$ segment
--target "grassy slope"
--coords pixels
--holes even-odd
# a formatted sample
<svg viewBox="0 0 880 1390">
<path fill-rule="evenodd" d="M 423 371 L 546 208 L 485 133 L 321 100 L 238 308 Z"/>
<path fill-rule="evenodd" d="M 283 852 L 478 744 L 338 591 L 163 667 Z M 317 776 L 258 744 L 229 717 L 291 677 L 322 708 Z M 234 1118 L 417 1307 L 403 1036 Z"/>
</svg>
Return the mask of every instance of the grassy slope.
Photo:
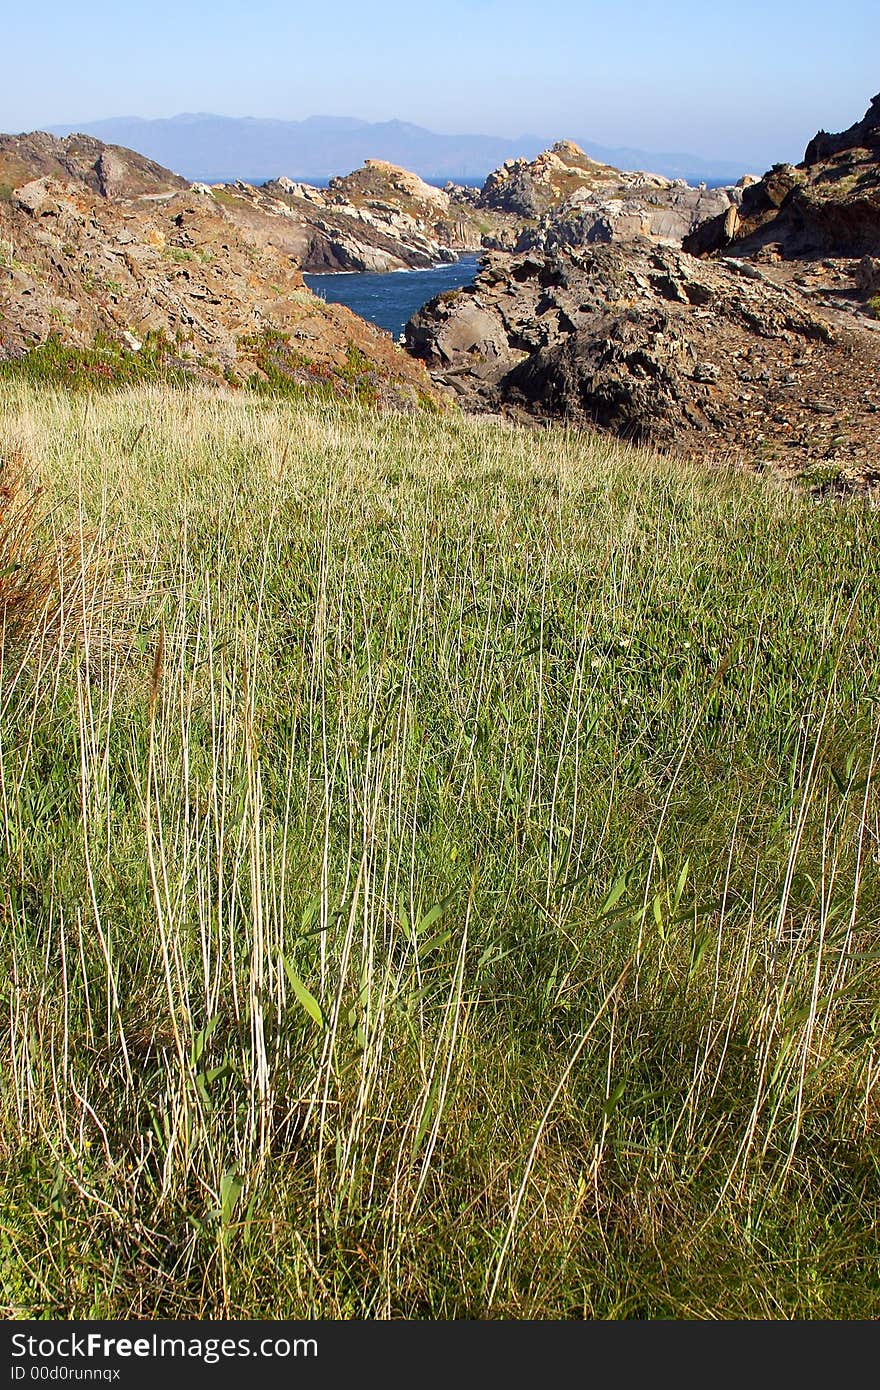
<svg viewBox="0 0 880 1390">
<path fill-rule="evenodd" d="M 43 549 L 64 553 L 65 608 L 6 644 L 0 682 L 3 1195 L 0 1199 L 0 1272 L 6 1309 L 77 1315 L 431 1317 L 876 1316 L 878 1312 L 878 809 L 876 795 L 879 516 L 858 508 L 818 509 L 749 478 L 687 468 L 562 432 L 522 432 L 458 420 L 375 417 L 346 407 L 146 389 L 95 399 L 0 383 L 0 454 L 21 456 L 47 490 Z"/>
</svg>

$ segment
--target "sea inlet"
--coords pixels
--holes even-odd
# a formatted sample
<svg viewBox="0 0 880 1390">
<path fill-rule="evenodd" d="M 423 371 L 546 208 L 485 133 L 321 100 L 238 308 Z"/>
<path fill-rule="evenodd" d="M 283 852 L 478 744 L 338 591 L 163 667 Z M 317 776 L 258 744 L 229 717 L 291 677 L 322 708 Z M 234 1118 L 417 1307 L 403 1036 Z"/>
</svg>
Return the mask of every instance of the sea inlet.
<svg viewBox="0 0 880 1390">
<path fill-rule="evenodd" d="M 425 303 L 440 293 L 470 284 L 475 277 L 479 261 L 475 254 L 450 263 L 445 263 L 428 269 L 377 273 L 304 274 L 304 280 L 311 290 L 328 302 L 344 304 L 363 318 L 375 323 L 396 338 L 400 335 L 407 320 Z"/>
</svg>

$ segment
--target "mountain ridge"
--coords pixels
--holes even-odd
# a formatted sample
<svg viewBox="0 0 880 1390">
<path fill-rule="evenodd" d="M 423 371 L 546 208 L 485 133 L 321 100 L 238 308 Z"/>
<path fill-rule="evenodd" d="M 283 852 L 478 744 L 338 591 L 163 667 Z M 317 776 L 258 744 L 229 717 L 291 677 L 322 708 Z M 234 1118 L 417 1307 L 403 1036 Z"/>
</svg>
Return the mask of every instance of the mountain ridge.
<svg viewBox="0 0 880 1390">
<path fill-rule="evenodd" d="M 166 118 L 119 116 L 84 122 L 48 125 L 47 132 L 59 136 L 80 132 L 130 148 L 193 179 L 219 183 L 233 180 L 262 181 L 283 175 L 301 181 L 326 179 L 346 172 L 370 158 L 385 159 L 409 169 L 426 179 L 481 179 L 510 158 L 533 158 L 554 142 L 552 137 L 525 133 L 512 137 L 475 134 L 446 135 L 400 119 L 372 123 L 355 117 L 314 115 L 295 122 L 276 118 L 219 116 L 213 113 L 182 113 Z M 653 152 L 627 147 L 611 148 L 580 138 L 577 143 L 594 159 L 620 167 L 647 168 L 670 177 L 683 177 L 691 181 L 734 181 L 747 171 L 746 161 L 710 160 L 685 152 Z"/>
</svg>

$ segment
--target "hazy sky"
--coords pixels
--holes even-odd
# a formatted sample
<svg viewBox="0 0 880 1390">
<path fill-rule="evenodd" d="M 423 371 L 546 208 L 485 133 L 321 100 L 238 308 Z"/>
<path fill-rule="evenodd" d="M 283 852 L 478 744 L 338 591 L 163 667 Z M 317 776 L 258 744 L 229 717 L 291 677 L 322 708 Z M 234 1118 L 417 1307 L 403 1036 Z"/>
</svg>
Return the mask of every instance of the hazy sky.
<svg viewBox="0 0 880 1390">
<path fill-rule="evenodd" d="M 51 124 L 120 115 L 169 116 L 186 110 L 299 119 L 312 114 L 355 115 L 369 120 L 404 119 L 441 131 L 579 138 L 652 150 L 681 150 L 764 166 L 777 159 L 801 157 L 805 143 L 817 128 L 842 129 L 861 116 L 880 85 L 880 5 L 870 0 L 741 0 L 734 6 L 714 6 L 710 0 L 629 0 L 453 0 L 421 6 L 398 0 L 337 0 L 325 5 L 287 0 L 80 0 L 13 6 L 6 1 L 2 32 L 7 55 L 0 94 L 0 130 L 17 132 Z"/>
</svg>

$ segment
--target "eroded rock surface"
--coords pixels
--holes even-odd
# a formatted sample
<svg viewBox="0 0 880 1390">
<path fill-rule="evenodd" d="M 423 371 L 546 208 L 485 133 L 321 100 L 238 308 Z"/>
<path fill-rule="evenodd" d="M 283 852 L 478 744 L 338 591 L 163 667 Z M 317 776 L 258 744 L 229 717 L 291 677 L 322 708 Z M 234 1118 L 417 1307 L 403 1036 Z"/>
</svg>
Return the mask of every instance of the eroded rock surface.
<svg viewBox="0 0 880 1390">
<path fill-rule="evenodd" d="M 696 455 L 731 456 L 787 476 L 806 473 L 819 495 L 867 493 L 880 499 L 880 320 L 880 97 L 862 120 L 841 135 L 818 134 L 800 166 L 777 165 L 760 179 L 745 177 L 736 189 L 696 190 L 648 175 L 624 174 L 593 163 L 570 147 L 556 147 L 551 159 L 511 164 L 483 190 L 498 206 L 532 210 L 536 217 L 517 239 L 514 255 L 494 254 L 470 289 L 446 294 L 423 309 L 406 328 L 407 345 L 467 408 L 507 412 L 524 418 L 561 419 Z"/>
<path fill-rule="evenodd" d="M 871 444 L 880 434 L 880 353 L 873 343 L 867 351 L 845 329 L 831 325 L 796 287 L 779 286 L 749 263 L 701 261 L 678 249 L 638 238 L 630 242 L 596 245 L 550 255 L 490 256 L 474 286 L 436 298 L 407 324 L 406 345 L 467 408 L 595 427 L 629 439 L 702 456 L 738 457 L 792 474 L 833 456 L 842 469 L 866 479 L 875 463 Z"/>
<path fill-rule="evenodd" d="M 723 252 L 734 246 L 736 256 L 750 256 L 768 247 L 780 259 L 825 256 L 852 258 L 880 254 L 880 95 L 874 98 L 864 118 L 846 131 L 833 136 L 821 131 L 809 144 L 801 165 L 778 164 L 743 192 L 738 217 L 727 225 L 717 216 L 700 226 L 684 244 L 696 255 Z"/>
<path fill-rule="evenodd" d="M 479 249 L 488 225 L 500 233 L 513 220 L 502 215 L 477 215 L 469 199 L 458 197 L 459 189 L 437 189 L 410 172 L 383 161 L 367 160 L 362 169 L 333 180 L 325 190 L 280 177 L 257 189 L 240 183 L 218 191 L 232 213 L 247 218 L 252 208 L 286 222 L 291 251 L 305 271 L 388 271 L 410 268 L 425 268 Z"/>
<path fill-rule="evenodd" d="M 522 228 L 514 238 L 507 228 L 503 239 L 494 239 L 494 249 L 553 252 L 599 242 L 629 240 L 639 235 L 676 245 L 701 222 L 737 207 L 742 195 L 742 188 L 707 189 L 647 172 L 627 172 L 594 161 L 571 141 L 560 141 L 533 161 L 511 160 L 487 179 L 479 198 L 479 206 L 522 219 Z"/>
<path fill-rule="evenodd" d="M 375 376 L 376 394 L 405 401 L 432 390 L 423 369 L 393 344 L 388 336 L 342 307 L 324 303 L 305 288 L 285 219 L 246 199 L 246 215 L 201 184 L 192 186 L 136 155 L 72 137 L 67 142 L 40 135 L 0 144 L 0 170 L 31 175 L 0 199 L 0 359 L 19 357 L 53 338 L 70 347 L 91 348 L 98 334 L 136 353 L 151 333 L 172 347 L 180 363 L 197 374 L 239 376 L 262 371 L 270 348 L 287 374 L 351 373 L 352 362 Z"/>
<path fill-rule="evenodd" d="M 92 192 L 107 197 L 163 196 L 189 187 L 186 180 L 148 159 L 130 150 L 106 144 L 91 136 L 73 134 L 61 140 L 42 131 L 23 135 L 0 135 L 0 201 L 7 200 L 14 189 L 35 179 L 50 177 L 65 182 L 83 185 Z"/>
</svg>

